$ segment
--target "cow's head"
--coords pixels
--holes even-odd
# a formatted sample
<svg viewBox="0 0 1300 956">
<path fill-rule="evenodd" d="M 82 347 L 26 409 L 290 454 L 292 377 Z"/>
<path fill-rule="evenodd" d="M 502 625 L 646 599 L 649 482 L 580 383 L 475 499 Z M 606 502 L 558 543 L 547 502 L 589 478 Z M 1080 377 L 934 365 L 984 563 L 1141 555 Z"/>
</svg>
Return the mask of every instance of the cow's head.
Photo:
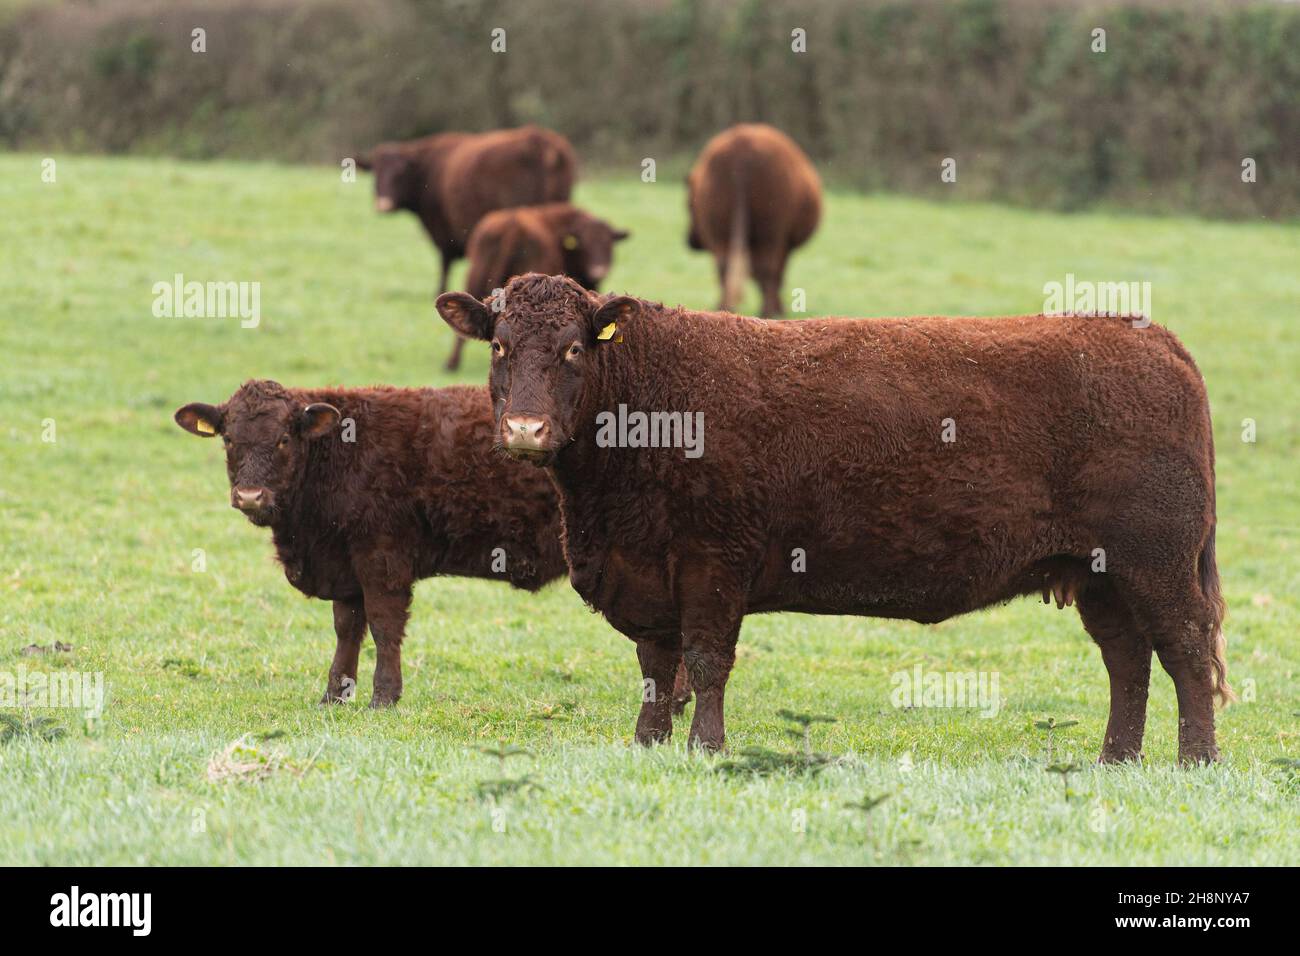
<svg viewBox="0 0 1300 956">
<path fill-rule="evenodd" d="M 568 277 L 532 273 L 512 279 L 501 293 L 484 303 L 465 293 L 445 293 L 438 298 L 437 307 L 444 320 L 462 335 L 492 342 L 489 388 L 496 420 L 498 445 L 514 457 L 542 465 L 552 464 L 558 452 L 574 440 L 591 399 L 587 389 L 600 370 L 600 350 L 617 346 L 619 323 L 640 311 L 640 301 L 626 296 L 597 297 Z"/>
<path fill-rule="evenodd" d="M 562 236 L 564 271 L 589 289 L 595 289 L 608 274 L 612 261 L 614 243 L 629 238 L 630 232 L 612 227 L 609 223 L 583 212 L 577 212 L 569 222 Z"/>
<path fill-rule="evenodd" d="M 369 155 L 357 158 L 357 168 L 373 172 L 375 184 L 375 206 L 377 211 L 386 213 L 401 209 L 417 209 L 424 182 L 423 169 L 416 156 L 400 144 L 379 144 Z"/>
<path fill-rule="evenodd" d="M 310 443 L 332 431 L 340 421 L 340 412 L 328 403 L 303 404 L 276 382 L 263 380 L 246 382 L 228 401 L 219 406 L 193 402 L 177 410 L 173 418 L 184 429 L 203 438 L 220 435 L 225 446 L 227 470 L 231 488 L 231 504 L 258 526 L 271 525 L 295 497 L 303 481 Z"/>
</svg>

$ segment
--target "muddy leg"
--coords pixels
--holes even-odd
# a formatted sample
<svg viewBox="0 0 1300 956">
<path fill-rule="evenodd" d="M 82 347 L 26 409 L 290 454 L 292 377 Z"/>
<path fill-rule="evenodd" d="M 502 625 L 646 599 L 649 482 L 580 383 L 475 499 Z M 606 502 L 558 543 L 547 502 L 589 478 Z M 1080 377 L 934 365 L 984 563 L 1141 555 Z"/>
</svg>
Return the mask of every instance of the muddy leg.
<svg viewBox="0 0 1300 956">
<path fill-rule="evenodd" d="M 359 653 L 365 634 L 367 622 L 363 600 L 358 598 L 350 601 L 333 601 L 333 612 L 337 643 L 328 678 L 327 690 L 319 703 L 324 704 L 345 702 L 345 692 L 350 690 L 354 694 L 356 685 Z M 350 680 L 350 689 L 344 686 L 344 679 Z"/>
</svg>

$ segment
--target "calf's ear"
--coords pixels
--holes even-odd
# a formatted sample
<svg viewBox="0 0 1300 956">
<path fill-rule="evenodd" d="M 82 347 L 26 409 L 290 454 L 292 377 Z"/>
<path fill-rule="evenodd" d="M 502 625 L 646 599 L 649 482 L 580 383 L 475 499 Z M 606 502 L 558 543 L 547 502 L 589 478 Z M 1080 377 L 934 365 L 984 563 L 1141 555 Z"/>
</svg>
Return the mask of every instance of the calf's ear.
<svg viewBox="0 0 1300 956">
<path fill-rule="evenodd" d="M 612 233 L 612 240 L 617 242 L 629 238 L 631 234 L 629 230 L 614 229 Z"/>
<path fill-rule="evenodd" d="M 330 432 L 337 426 L 341 419 L 341 415 L 338 409 L 329 403 L 312 403 L 304 408 L 301 414 L 301 432 L 305 438 L 318 438 Z"/>
<path fill-rule="evenodd" d="M 617 296 L 604 303 L 591 316 L 591 330 L 597 342 L 622 341 L 622 331 L 620 323 L 638 314 L 641 307 L 640 301 L 630 296 Z"/>
<path fill-rule="evenodd" d="M 204 437 L 212 437 L 220 432 L 223 418 L 221 410 L 214 406 L 203 403 L 191 403 L 180 408 L 174 414 L 174 419 L 179 426 L 192 433 Z"/>
<path fill-rule="evenodd" d="M 360 154 L 355 157 L 355 162 L 357 169 L 364 171 L 371 171 L 373 168 L 373 162 L 369 154 Z"/>
<path fill-rule="evenodd" d="M 437 310 L 443 319 L 456 331 L 467 338 L 491 341 L 494 322 L 490 311 L 484 303 L 470 295 L 458 292 L 448 292 L 439 296 L 436 301 Z"/>
</svg>

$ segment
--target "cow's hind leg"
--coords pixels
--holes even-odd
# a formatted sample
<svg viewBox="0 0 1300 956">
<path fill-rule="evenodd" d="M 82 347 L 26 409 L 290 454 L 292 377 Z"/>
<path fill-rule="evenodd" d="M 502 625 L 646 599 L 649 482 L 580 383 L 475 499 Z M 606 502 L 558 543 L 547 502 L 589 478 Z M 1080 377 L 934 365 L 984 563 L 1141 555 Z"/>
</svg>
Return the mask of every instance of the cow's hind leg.
<svg viewBox="0 0 1300 956">
<path fill-rule="evenodd" d="M 680 638 L 636 638 L 637 653 L 642 675 L 642 703 L 636 726 L 635 738 L 638 743 L 645 745 L 667 741 L 671 737 L 675 682 L 682 658 Z"/>
<path fill-rule="evenodd" d="M 761 291 L 761 317 L 766 318 L 778 317 L 784 313 L 781 298 L 781 286 L 788 253 L 782 247 L 756 249 L 752 256 L 752 265 L 755 279 Z"/>
<path fill-rule="evenodd" d="M 1222 661 L 1218 651 L 1219 617 L 1217 609 L 1203 595 L 1191 569 L 1175 574 L 1146 573 L 1124 582 L 1125 597 L 1138 625 L 1148 636 L 1163 667 L 1173 680 L 1178 704 L 1179 724 L 1179 762 L 1185 765 L 1217 761 L 1218 757 L 1214 721 L 1214 696 L 1221 683 Z"/>
<path fill-rule="evenodd" d="M 1089 581 L 1078 597 L 1079 612 L 1085 628 L 1098 645 L 1109 676 L 1110 690 L 1110 712 L 1100 759 L 1102 764 L 1141 759 L 1146 716 L 1152 652 L 1151 642 L 1137 627 L 1132 615 L 1112 583 L 1101 574 Z"/>
<path fill-rule="evenodd" d="M 363 601 L 360 597 L 349 601 L 337 600 L 333 601 L 333 613 L 336 636 L 336 650 L 329 672 L 327 688 L 320 704 L 342 703 L 352 699 L 350 693 L 355 692 L 360 649 L 365 635 L 367 620 Z"/>
</svg>

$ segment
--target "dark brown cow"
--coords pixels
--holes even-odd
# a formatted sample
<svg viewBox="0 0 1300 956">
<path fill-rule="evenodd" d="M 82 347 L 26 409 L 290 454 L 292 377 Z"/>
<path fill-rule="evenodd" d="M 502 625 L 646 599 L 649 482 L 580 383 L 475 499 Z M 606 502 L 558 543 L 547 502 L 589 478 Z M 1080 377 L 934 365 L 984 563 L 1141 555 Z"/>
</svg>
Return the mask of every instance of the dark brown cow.
<svg viewBox="0 0 1300 956">
<path fill-rule="evenodd" d="M 630 236 L 628 232 L 616 229 L 606 222 L 568 203 L 552 203 L 496 211 L 484 216 L 471 235 L 469 245 L 470 270 L 466 287 L 470 294 L 482 299 L 513 277 L 531 272 L 568 275 L 588 289 L 595 290 L 608 273 L 612 260 L 613 244 Z"/>
<path fill-rule="evenodd" d="M 395 704 L 402 692 L 400 655 L 414 581 L 440 574 L 485 578 L 533 591 L 565 572 L 555 495 L 547 475 L 511 462 L 491 449 L 495 428 L 485 388 L 463 386 L 439 389 L 359 388 L 287 389 L 272 381 L 248 381 L 223 405 L 189 404 L 174 413 L 178 425 L 197 435 L 223 437 L 233 505 L 258 526 L 269 526 L 288 581 L 305 595 L 333 602 L 337 646 L 322 703 L 341 701 L 356 681 L 359 652 L 368 623 L 377 651 L 371 707 Z"/>
<path fill-rule="evenodd" d="M 1141 752 L 1152 649 L 1173 679 L 1179 704 L 1179 754 L 1184 763 L 1216 759 L 1213 697 L 1229 697 L 1221 627 L 1224 610 L 1215 561 L 1214 457 L 1207 394 L 1194 362 L 1170 331 L 1105 317 L 832 319 L 780 322 L 671 309 L 630 297 L 598 297 L 567 279 L 528 275 L 506 285 L 500 313 L 459 292 L 439 297 L 439 312 L 460 333 L 492 341 L 491 395 L 498 425 L 494 443 L 547 467 L 559 490 L 571 582 L 582 597 L 635 642 L 644 677 L 666 687 L 683 659 L 697 700 L 690 739 L 710 749 L 724 744 L 723 696 L 744 614 L 779 610 L 905 618 L 929 624 L 1027 594 L 1056 593 L 1061 604 L 1077 602 L 1086 629 L 1099 645 L 1111 679 L 1111 707 L 1102 760 L 1136 758 Z M 660 741 L 672 732 L 668 700 L 643 704 L 636 739 Z M 630 412 L 679 414 L 647 428 L 634 429 Z M 615 411 L 630 427 L 610 426 Z"/>
<path fill-rule="evenodd" d="M 742 124 L 718 134 L 705 147 L 687 178 L 690 229 L 687 242 L 692 249 L 708 249 L 714 256 L 722 289 L 721 310 L 732 312 L 740 302 L 747 270 L 752 272 L 762 291 L 762 316 L 771 317 L 782 314 L 781 285 L 789 253 L 809 239 L 819 223 L 821 208 L 821 181 L 806 155 L 791 139 L 773 127 L 762 124 Z"/>
<path fill-rule="evenodd" d="M 412 141 L 381 144 L 356 162 L 359 168 L 374 171 L 376 207 L 381 213 L 404 209 L 416 214 L 442 257 L 438 294 L 446 290 L 450 266 L 465 255 L 470 234 L 483 216 L 496 209 L 569 200 L 577 169 L 576 154 L 565 136 L 531 124 L 519 128 L 482 133 L 442 133 Z M 447 362 L 448 370 L 458 369 L 463 343 L 458 339 Z"/>
</svg>

